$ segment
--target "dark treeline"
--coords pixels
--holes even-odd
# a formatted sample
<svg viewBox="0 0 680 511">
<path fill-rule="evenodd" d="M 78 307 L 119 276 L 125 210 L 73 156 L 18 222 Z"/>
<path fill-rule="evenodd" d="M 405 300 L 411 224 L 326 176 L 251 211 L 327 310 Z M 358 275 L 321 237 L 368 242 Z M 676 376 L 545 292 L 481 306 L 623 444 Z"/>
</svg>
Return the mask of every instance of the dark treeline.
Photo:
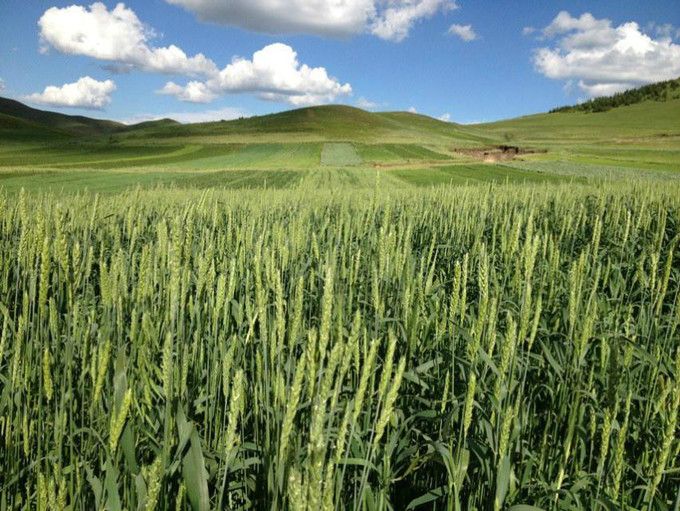
<svg viewBox="0 0 680 511">
<path fill-rule="evenodd" d="M 630 105 L 649 100 L 658 101 L 665 101 L 680 97 L 680 77 L 678 79 L 660 82 L 629 90 L 611 96 L 595 98 L 577 105 L 571 106 L 566 106 L 553 109 L 549 113 L 582 112 L 591 113 L 600 112 L 604 112 L 617 107 Z"/>
</svg>

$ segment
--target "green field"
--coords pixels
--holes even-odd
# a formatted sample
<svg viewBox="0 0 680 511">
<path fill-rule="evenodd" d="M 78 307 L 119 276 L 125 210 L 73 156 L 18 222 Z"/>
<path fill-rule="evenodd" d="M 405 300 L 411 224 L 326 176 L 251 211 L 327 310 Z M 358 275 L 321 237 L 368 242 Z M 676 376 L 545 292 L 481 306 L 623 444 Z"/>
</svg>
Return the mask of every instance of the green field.
<svg viewBox="0 0 680 511">
<path fill-rule="evenodd" d="M 0 418 L 2 446 L 0 500 L 10 509 L 32 507 L 50 495 L 72 509 L 133 509 L 147 504 L 152 487 L 156 508 L 283 508 L 297 509 L 301 498 L 330 508 L 380 502 L 401 509 L 457 503 L 464 508 L 530 509 L 669 508 L 679 488 L 677 412 L 680 405 L 680 261 L 678 257 L 680 185 L 650 181 L 625 184 L 526 184 L 387 191 L 383 180 L 375 191 L 344 180 L 341 186 L 323 192 L 309 184 L 288 191 L 140 190 L 106 197 L 20 194 L 0 195 L 0 324 Z"/>
<path fill-rule="evenodd" d="M 677 511 L 680 493 L 680 100 L 652 101 L 596 113 L 564 112 L 465 127 L 409 113 L 371 113 L 344 106 L 317 107 L 234 121 L 189 125 L 163 120 L 132 126 L 35 110 L 0 99 L 0 510 L 186 510 L 237 509 L 310 510 Z"/>
<path fill-rule="evenodd" d="M 621 178 L 656 179 L 680 174 L 680 98 L 664 102 L 649 102 L 617 108 L 601 113 L 571 113 L 543 114 L 485 125 L 463 126 L 409 113 L 371 113 L 348 107 L 334 106 L 310 108 L 234 121 L 185 125 L 166 120 L 132 126 L 42 112 L 11 103 L 0 114 L 0 177 L 6 190 L 40 190 L 118 192 L 137 187 L 154 187 L 164 184 L 201 187 L 292 186 L 301 181 L 322 183 L 318 178 L 328 167 L 338 168 L 339 184 L 373 186 L 378 171 L 383 182 L 398 188 L 486 182 L 549 182 L 596 178 L 613 179 Z M 471 153 L 510 144 L 522 148 L 525 153 L 513 161 L 485 162 Z M 286 171 L 281 179 L 272 176 L 274 171 Z M 240 173 L 251 171 L 246 179 Z"/>
<path fill-rule="evenodd" d="M 360 165 L 363 161 L 352 144 L 346 143 L 325 143 L 321 155 L 321 165 L 341 167 Z"/>
</svg>

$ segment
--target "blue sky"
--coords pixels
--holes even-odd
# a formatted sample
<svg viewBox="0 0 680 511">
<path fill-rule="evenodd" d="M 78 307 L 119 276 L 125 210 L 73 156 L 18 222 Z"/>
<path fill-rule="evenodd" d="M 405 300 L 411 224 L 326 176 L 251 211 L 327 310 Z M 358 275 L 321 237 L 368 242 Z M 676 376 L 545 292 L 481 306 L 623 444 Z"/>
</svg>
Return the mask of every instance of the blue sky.
<svg viewBox="0 0 680 511">
<path fill-rule="evenodd" d="M 171 115 L 184 121 L 262 114 L 317 103 L 344 103 L 377 110 L 406 110 L 412 108 L 421 113 L 467 123 L 513 117 L 650 82 L 680 76 L 680 11 L 676 0 L 522 1 L 492 0 L 348 0 L 338 8 L 338 0 L 290 0 L 277 12 L 277 0 L 128 0 L 124 6 L 108 0 L 98 4 L 51 0 L 0 0 L 0 75 L 2 94 L 36 106 L 71 113 L 131 121 Z M 242 60 L 229 66 L 236 56 Z"/>
</svg>

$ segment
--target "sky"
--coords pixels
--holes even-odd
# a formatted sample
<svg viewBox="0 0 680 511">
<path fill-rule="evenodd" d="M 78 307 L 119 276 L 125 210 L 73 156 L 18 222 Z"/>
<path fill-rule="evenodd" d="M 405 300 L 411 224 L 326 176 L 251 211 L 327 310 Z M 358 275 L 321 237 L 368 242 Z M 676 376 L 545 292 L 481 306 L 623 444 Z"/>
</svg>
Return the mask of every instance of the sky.
<svg viewBox="0 0 680 511">
<path fill-rule="evenodd" d="M 50 0 L 0 0 L 0 96 L 15 98 L 37 108 L 130 122 L 169 117 L 185 122 L 237 118 L 320 104 L 346 104 L 374 111 L 410 110 L 448 121 L 464 123 L 484 122 L 534 113 L 656 81 L 680 77 L 680 10 L 677 0 L 143 0 L 84 2 Z"/>
</svg>

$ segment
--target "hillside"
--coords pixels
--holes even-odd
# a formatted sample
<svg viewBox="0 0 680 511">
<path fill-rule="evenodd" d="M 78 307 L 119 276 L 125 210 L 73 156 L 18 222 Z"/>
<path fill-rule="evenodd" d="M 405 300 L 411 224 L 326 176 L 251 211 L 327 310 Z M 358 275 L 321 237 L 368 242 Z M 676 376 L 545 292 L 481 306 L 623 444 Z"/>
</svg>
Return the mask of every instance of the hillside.
<svg viewBox="0 0 680 511">
<path fill-rule="evenodd" d="M 618 107 L 632 105 L 648 101 L 655 101 L 664 102 L 676 99 L 680 99 L 680 78 L 672 80 L 663 81 L 632 89 L 609 96 L 595 98 L 577 105 L 561 107 L 551 110 L 550 113 L 585 112 L 592 113 L 605 112 Z"/>
<path fill-rule="evenodd" d="M 0 140 L 16 142 L 45 142 L 62 140 L 70 138 L 70 134 L 66 132 L 44 126 L 16 117 L 0 113 Z"/>
<path fill-rule="evenodd" d="M 624 143 L 628 141 L 640 142 L 647 138 L 650 143 L 664 142 L 673 137 L 680 137 L 680 98 L 667 101 L 659 102 L 650 100 L 627 106 L 621 106 L 596 114 L 591 114 L 581 111 L 564 112 L 559 114 L 539 114 L 475 126 L 480 130 L 491 135 L 497 136 L 505 140 L 520 143 L 566 144 L 575 142 L 591 144 L 600 142 L 611 143 Z"/>
<path fill-rule="evenodd" d="M 113 121 L 96 119 L 82 116 L 74 116 L 32 108 L 18 101 L 0 97 L 0 112 L 4 117 L 0 122 L 0 135 L 12 123 L 17 126 L 22 125 L 21 130 L 26 132 L 26 135 L 30 135 L 30 130 L 35 129 L 36 135 L 44 134 L 45 130 L 61 132 L 61 138 L 65 135 L 81 136 L 102 135 L 128 129 L 125 125 Z M 28 124 L 17 123 L 17 120 Z M 7 118 L 15 118 L 13 120 Z"/>
<path fill-rule="evenodd" d="M 489 137 L 474 129 L 420 115 L 403 112 L 395 113 L 374 113 L 343 105 L 330 105 L 297 109 L 278 113 L 235 120 L 194 124 L 156 126 L 134 130 L 120 135 L 120 139 L 177 139 L 184 138 L 209 139 L 214 142 L 229 141 L 254 141 L 271 140 L 291 142 L 336 140 L 360 142 L 409 142 L 440 143 L 447 139 L 457 139 L 464 145 L 471 142 L 488 141 Z"/>
<path fill-rule="evenodd" d="M 129 126 L 116 122 L 34 109 L 15 100 L 0 98 L 0 138 L 7 140 L 23 140 L 42 141 L 75 137 L 97 138 L 113 136 L 116 142 L 147 143 L 151 140 L 161 143 L 177 144 L 184 140 L 194 143 L 271 142 L 291 143 L 299 142 L 342 141 L 369 143 L 416 143 L 440 145 L 455 141 L 452 145 L 461 146 L 493 144 L 497 141 L 477 129 L 452 123 L 443 122 L 427 116 L 405 112 L 375 113 L 344 105 L 331 105 L 302 108 L 283 112 L 228 121 L 182 124 L 170 119 L 143 122 Z"/>
</svg>

